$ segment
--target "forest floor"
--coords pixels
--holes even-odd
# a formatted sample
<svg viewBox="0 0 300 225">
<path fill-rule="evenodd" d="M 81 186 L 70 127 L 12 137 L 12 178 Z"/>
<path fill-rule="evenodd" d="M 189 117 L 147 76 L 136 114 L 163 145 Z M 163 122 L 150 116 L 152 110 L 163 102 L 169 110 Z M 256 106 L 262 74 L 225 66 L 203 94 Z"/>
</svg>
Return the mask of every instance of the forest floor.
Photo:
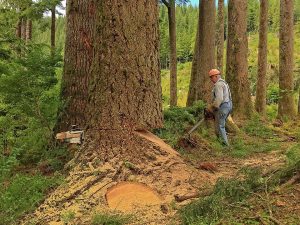
<svg viewBox="0 0 300 225">
<path fill-rule="evenodd" d="M 273 179 L 277 172 L 286 167 L 288 161 L 287 154 L 293 148 L 299 153 L 298 134 L 290 131 L 299 126 L 295 124 L 290 127 L 263 131 L 266 133 L 258 133 L 262 130 L 250 130 L 246 136 L 230 135 L 231 147 L 222 147 L 214 142 L 203 137 L 203 131 L 192 136 L 192 145 L 183 145 L 179 143 L 176 147 L 178 152 L 171 147 L 158 137 L 147 131 L 138 131 L 131 134 L 134 138 L 128 139 L 129 145 L 134 145 L 135 149 L 124 158 L 117 157 L 121 150 L 111 146 L 114 153 L 111 157 L 103 162 L 99 162 L 99 155 L 103 154 L 102 151 L 88 151 L 79 154 L 67 165 L 72 168 L 64 183 L 51 193 L 33 214 L 27 215 L 23 220 L 22 224 L 171 224 L 217 224 L 300 224 L 300 185 L 298 179 L 289 185 L 281 184 L 275 188 L 270 188 L 268 180 Z M 192 210 L 196 211 L 196 218 L 188 218 L 191 214 L 184 212 L 185 206 L 212 196 L 220 179 L 232 182 L 234 187 L 224 187 L 223 192 L 231 195 L 240 195 L 242 189 L 249 189 L 242 183 L 233 183 L 236 181 L 245 179 L 245 170 L 260 171 L 259 184 L 261 188 L 257 191 L 253 191 L 246 197 L 233 202 L 226 201 L 220 213 L 218 208 L 226 196 L 215 206 L 214 199 L 209 200 L 209 206 L 202 206 Z M 201 216 L 202 210 L 210 214 L 215 214 L 216 218 L 207 222 L 205 215 Z M 187 199 L 179 202 L 178 197 Z M 255 122 L 252 128 L 258 126 Z M 290 178 L 285 183 L 289 184 Z"/>
</svg>

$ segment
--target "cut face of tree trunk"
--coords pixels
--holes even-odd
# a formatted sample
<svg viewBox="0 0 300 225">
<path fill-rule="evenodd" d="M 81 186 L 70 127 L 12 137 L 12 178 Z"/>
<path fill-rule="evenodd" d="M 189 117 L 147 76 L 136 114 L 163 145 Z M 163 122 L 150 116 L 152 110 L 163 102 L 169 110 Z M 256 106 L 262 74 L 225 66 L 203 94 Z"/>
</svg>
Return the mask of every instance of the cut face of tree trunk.
<svg viewBox="0 0 300 225">
<path fill-rule="evenodd" d="M 248 51 L 247 28 L 247 4 L 242 0 L 229 0 L 228 5 L 228 33 L 227 54 L 226 75 L 226 79 L 231 89 L 232 96 L 233 102 L 233 115 L 241 118 L 245 117 L 246 118 L 250 116 L 253 111 L 253 107 L 251 99 L 250 88 L 250 84 L 248 78 L 248 68 L 247 55 Z"/>
<path fill-rule="evenodd" d="M 294 87 L 293 80 L 293 73 L 294 63 L 293 56 L 294 44 L 293 11 L 293 1 L 287 0 L 280 0 L 280 15 L 279 48 L 279 91 L 278 114 L 278 118 L 282 119 L 287 118 L 292 119 L 296 114 L 294 99 L 293 94 Z"/>
<path fill-rule="evenodd" d="M 194 57 L 196 61 L 192 66 L 192 70 L 190 88 L 189 93 L 192 96 L 188 96 L 188 105 L 192 105 L 195 101 L 200 100 L 207 102 L 211 101 L 211 94 L 212 84 L 209 78 L 208 73 L 211 69 L 215 67 L 215 10 L 215 5 L 214 1 L 208 0 L 201 0 L 199 6 L 200 10 L 199 11 L 198 31 L 197 33 L 198 37 L 196 38 L 197 42 L 195 45 L 197 49 L 195 53 Z M 192 99 L 193 94 L 197 99 Z M 196 70 L 193 66 L 197 66 Z M 196 83 L 191 83 L 194 81 Z M 195 91 L 196 95 L 193 93 Z"/>
<path fill-rule="evenodd" d="M 258 57 L 258 72 L 257 77 L 256 98 L 255 107 L 256 111 L 262 115 L 265 115 L 266 111 L 266 85 L 267 63 L 267 42 L 268 20 L 268 0 L 261 0 L 260 3 L 260 15 L 259 36 Z"/>
</svg>

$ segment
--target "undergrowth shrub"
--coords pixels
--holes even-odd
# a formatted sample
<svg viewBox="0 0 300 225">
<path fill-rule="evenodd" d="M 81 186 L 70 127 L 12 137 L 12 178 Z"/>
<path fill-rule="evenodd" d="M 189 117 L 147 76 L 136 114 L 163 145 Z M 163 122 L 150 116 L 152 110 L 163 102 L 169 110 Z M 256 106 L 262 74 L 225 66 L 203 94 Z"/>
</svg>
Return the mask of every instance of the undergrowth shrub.
<svg viewBox="0 0 300 225">
<path fill-rule="evenodd" d="M 6 155 L 11 155 L 17 159 L 22 165 L 34 165 L 38 163 L 49 147 L 49 143 L 52 138 L 52 129 L 56 121 L 57 111 L 60 103 L 59 96 L 60 90 L 61 64 L 62 58 L 58 54 L 54 57 L 51 56 L 49 47 L 41 44 L 32 44 L 24 47 L 23 57 L 11 56 L 10 60 L 4 60 L 6 69 L 3 72 L 0 77 L 0 148 L 4 149 L 5 153 L 1 159 L 6 160 L 12 159 Z"/>
<path fill-rule="evenodd" d="M 202 101 L 200 101 L 196 103 L 191 107 L 185 107 L 187 108 L 179 107 L 174 107 L 164 111 L 164 128 L 155 130 L 154 133 L 160 137 L 161 138 L 165 140 L 174 148 L 177 143 L 177 141 L 179 137 L 183 135 L 186 131 L 187 127 L 194 125 L 197 121 L 203 118 L 203 112 L 205 105 Z"/>
<path fill-rule="evenodd" d="M 18 174 L 8 179 L 1 182 L 0 203 L 0 224 L 6 225 L 9 224 L 18 224 L 18 220 L 23 214 L 31 211 L 44 199 L 45 195 L 49 188 L 53 188 L 62 182 L 62 178 L 59 174 L 52 177 L 45 177 L 40 175 L 32 176 Z"/>
<path fill-rule="evenodd" d="M 212 224 L 217 223 L 220 219 L 229 214 L 231 208 L 235 205 L 246 204 L 246 200 L 252 192 L 259 191 L 263 183 L 260 171 L 256 169 L 244 169 L 242 172 L 245 178 L 239 178 L 227 179 L 223 178 L 218 180 L 211 195 L 195 201 L 181 209 L 180 213 L 183 224 L 195 225 L 202 224 Z"/>
<path fill-rule="evenodd" d="M 287 181 L 292 177 L 299 173 L 300 173 L 300 144 L 298 143 L 293 146 L 289 148 L 286 154 L 287 158 L 287 163 L 285 167 L 277 172 L 271 182 L 273 182 L 273 185 L 278 185 L 279 183 L 283 183 Z"/>
</svg>

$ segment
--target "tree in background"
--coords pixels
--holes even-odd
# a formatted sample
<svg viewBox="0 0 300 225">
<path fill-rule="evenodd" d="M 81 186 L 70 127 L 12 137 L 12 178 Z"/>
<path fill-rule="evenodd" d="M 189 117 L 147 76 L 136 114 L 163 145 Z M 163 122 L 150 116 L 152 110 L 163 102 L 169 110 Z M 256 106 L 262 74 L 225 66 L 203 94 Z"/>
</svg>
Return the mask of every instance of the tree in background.
<svg viewBox="0 0 300 225">
<path fill-rule="evenodd" d="M 50 36 L 50 40 L 51 52 L 53 58 L 55 54 L 55 50 L 56 44 L 55 46 L 56 32 L 56 7 L 58 6 L 62 8 L 62 3 L 61 5 L 62 0 L 43 0 L 39 2 L 39 5 L 42 11 L 50 11 L 51 15 L 51 21 Z"/>
<path fill-rule="evenodd" d="M 177 60 L 177 64 L 178 62 L 182 63 L 192 61 L 193 52 L 195 41 L 197 28 L 198 12 L 198 7 L 194 6 L 190 4 L 180 4 L 177 1 L 176 10 L 176 40 Z M 159 18 L 160 38 L 160 53 L 161 69 L 169 69 L 170 45 L 169 33 L 168 14 L 167 9 L 164 5 L 160 4 L 159 10 L 160 10 Z"/>
<path fill-rule="evenodd" d="M 191 78 L 188 95 L 187 106 L 191 106 L 196 101 L 201 99 L 208 103 L 211 99 L 211 83 L 209 79 L 208 72 L 211 69 L 215 67 L 215 29 L 211 29 L 215 27 L 215 5 L 214 1 L 207 0 L 199 1 L 199 16 L 197 36 L 195 46 L 195 54 L 193 60 Z"/>
<path fill-rule="evenodd" d="M 170 54 L 170 106 L 172 107 L 177 105 L 177 61 L 176 40 L 176 13 L 175 0 L 162 0 L 162 1 L 167 8 L 168 10 L 169 31 Z"/>
<path fill-rule="evenodd" d="M 299 90 L 297 91 L 299 91 L 298 104 L 298 116 L 300 116 L 300 87 Z"/>
<path fill-rule="evenodd" d="M 246 118 L 250 116 L 253 111 L 253 107 L 251 99 L 250 88 L 248 77 L 248 69 L 247 54 L 248 50 L 247 29 L 247 5 L 241 0 L 229 0 L 228 5 L 228 31 L 227 54 L 226 75 L 226 79 L 231 89 L 233 101 L 233 112 L 235 116 L 242 118 Z"/>
<path fill-rule="evenodd" d="M 63 103 L 63 107 L 58 117 L 58 121 L 56 125 L 55 131 L 61 131 L 68 130 L 71 125 L 78 125 L 81 127 L 85 127 L 87 121 L 86 116 L 86 109 L 88 101 L 88 85 L 91 74 L 91 67 L 94 57 L 94 43 L 93 45 L 95 27 L 94 23 L 95 19 L 95 1 L 85 0 L 86 1 L 78 0 L 70 0 L 67 4 L 66 16 L 67 16 L 65 49 L 64 60 L 64 71 L 62 79 L 61 95 Z"/>
<path fill-rule="evenodd" d="M 258 31 L 259 19 L 259 0 L 252 0 L 248 1 L 244 1 L 244 4 L 247 4 L 247 32 L 250 32 L 255 33 Z"/>
<path fill-rule="evenodd" d="M 279 90 L 278 113 L 278 118 L 282 119 L 287 118 L 291 119 L 295 117 L 296 114 L 293 93 L 294 87 L 293 82 L 294 56 L 293 58 L 294 42 L 294 24 L 293 1 L 289 0 L 280 0 L 280 19 L 279 42 Z"/>
<path fill-rule="evenodd" d="M 218 0 L 218 16 L 216 40 L 217 46 L 217 67 L 221 73 L 222 75 L 223 73 L 223 66 L 224 40 L 224 0 Z"/>
<path fill-rule="evenodd" d="M 259 36 L 258 57 L 258 68 L 257 77 L 256 96 L 255 107 L 256 111 L 260 113 L 261 115 L 265 115 L 266 111 L 266 84 L 267 62 L 267 45 L 268 23 L 268 0 L 260 0 L 260 15 Z"/>
<path fill-rule="evenodd" d="M 56 6 L 54 3 L 51 8 L 51 51 L 53 56 L 55 52 L 55 40 L 56 34 L 55 32 L 56 28 L 55 30 L 56 24 Z"/>
</svg>

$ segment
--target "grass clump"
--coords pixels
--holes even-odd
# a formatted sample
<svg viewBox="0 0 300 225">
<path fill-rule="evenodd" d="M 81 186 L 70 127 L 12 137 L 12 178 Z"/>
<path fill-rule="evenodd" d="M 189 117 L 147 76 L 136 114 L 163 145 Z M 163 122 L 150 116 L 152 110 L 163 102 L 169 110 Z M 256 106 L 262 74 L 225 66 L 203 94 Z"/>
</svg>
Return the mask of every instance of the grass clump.
<svg viewBox="0 0 300 225">
<path fill-rule="evenodd" d="M 263 179 L 261 177 L 261 173 L 256 169 L 246 169 L 242 171 L 245 178 L 236 179 L 238 178 L 230 179 L 219 179 L 214 188 L 213 193 L 209 196 L 203 198 L 193 202 L 182 209 L 181 209 L 180 213 L 183 224 L 195 225 L 198 224 L 214 224 L 221 220 L 225 215 L 230 216 L 230 212 L 233 207 L 242 205 L 247 208 L 247 199 L 251 193 L 259 190 L 263 183 Z"/>
<path fill-rule="evenodd" d="M 287 162 L 286 166 L 277 172 L 271 180 L 272 185 L 279 185 L 288 181 L 295 175 L 300 173 L 300 144 L 298 143 L 293 146 L 289 148 L 286 154 L 287 158 Z"/>
<path fill-rule="evenodd" d="M 257 136 L 263 138 L 267 138 L 273 136 L 273 133 L 271 129 L 265 126 L 264 122 L 262 121 L 258 115 L 255 115 L 248 121 L 247 122 L 244 128 L 243 128 L 246 133 L 247 134 L 253 136 Z"/>
<path fill-rule="evenodd" d="M 0 203 L 0 224 L 12 224 L 17 221 L 23 215 L 28 212 L 32 211 L 44 198 L 46 193 L 49 189 L 54 187 L 61 183 L 62 179 L 59 175 L 52 177 L 44 177 L 40 175 L 31 176 L 18 174 L 9 179 L 1 182 Z"/>
<path fill-rule="evenodd" d="M 61 216 L 62 221 L 66 224 L 70 223 L 71 222 L 75 219 L 75 214 L 76 216 L 75 212 L 71 211 L 68 211 L 64 212 Z"/>
<path fill-rule="evenodd" d="M 273 141 L 267 142 L 266 141 L 259 139 L 253 139 L 245 140 L 241 137 L 237 137 L 231 141 L 231 145 L 230 150 L 231 148 L 230 155 L 233 157 L 239 158 L 243 158 L 255 153 L 262 153 L 269 152 L 275 150 L 277 150 L 280 146 L 281 145 L 277 142 L 271 142 Z"/>
<path fill-rule="evenodd" d="M 94 225 L 119 225 L 128 224 L 130 221 L 130 216 L 126 215 L 115 214 L 111 214 L 99 213 L 100 214 L 96 214 L 93 216 L 91 224 Z"/>
</svg>

